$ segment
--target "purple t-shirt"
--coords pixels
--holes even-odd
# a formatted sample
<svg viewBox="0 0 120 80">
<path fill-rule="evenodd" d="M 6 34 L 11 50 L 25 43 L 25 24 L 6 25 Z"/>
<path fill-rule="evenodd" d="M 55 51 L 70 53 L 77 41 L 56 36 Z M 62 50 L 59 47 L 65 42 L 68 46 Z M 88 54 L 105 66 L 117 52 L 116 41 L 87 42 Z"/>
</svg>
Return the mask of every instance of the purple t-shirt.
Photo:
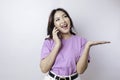
<svg viewBox="0 0 120 80">
<path fill-rule="evenodd" d="M 51 69 L 51 71 L 57 74 L 57 75 L 66 76 L 70 75 L 76 72 L 76 65 L 79 59 L 82 54 L 82 52 L 84 49 L 85 45 L 87 41 L 86 39 L 77 35 L 72 35 L 71 37 L 67 39 L 63 39 L 61 40 L 62 42 L 62 47 L 59 52 L 53 65 Z M 49 55 L 55 44 L 53 40 L 51 39 L 46 39 L 43 44 L 41 54 L 41 59 L 43 59 L 47 56 Z M 90 58 L 88 55 L 88 60 L 90 60 Z"/>
</svg>

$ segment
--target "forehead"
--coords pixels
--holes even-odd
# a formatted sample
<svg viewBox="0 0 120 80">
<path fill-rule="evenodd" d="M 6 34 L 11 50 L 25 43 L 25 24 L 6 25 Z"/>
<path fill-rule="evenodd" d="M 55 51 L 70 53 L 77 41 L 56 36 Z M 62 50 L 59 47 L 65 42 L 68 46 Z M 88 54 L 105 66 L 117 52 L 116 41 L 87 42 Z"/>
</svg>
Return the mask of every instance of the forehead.
<svg viewBox="0 0 120 80">
<path fill-rule="evenodd" d="M 58 17 L 65 15 L 66 15 L 65 12 L 61 11 L 56 11 L 55 15 L 54 16 L 55 18 Z"/>
</svg>

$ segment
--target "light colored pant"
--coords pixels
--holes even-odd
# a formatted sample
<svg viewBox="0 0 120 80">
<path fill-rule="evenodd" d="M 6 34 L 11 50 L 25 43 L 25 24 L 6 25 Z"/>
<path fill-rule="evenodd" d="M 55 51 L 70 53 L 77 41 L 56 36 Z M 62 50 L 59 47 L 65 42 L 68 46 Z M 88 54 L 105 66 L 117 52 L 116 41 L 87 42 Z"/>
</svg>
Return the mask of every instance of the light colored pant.
<svg viewBox="0 0 120 80">
<path fill-rule="evenodd" d="M 48 75 L 46 75 L 43 80 L 55 80 L 55 79 Z M 73 80 L 81 80 L 80 75 L 77 75 L 79 76 L 75 79 Z"/>
</svg>

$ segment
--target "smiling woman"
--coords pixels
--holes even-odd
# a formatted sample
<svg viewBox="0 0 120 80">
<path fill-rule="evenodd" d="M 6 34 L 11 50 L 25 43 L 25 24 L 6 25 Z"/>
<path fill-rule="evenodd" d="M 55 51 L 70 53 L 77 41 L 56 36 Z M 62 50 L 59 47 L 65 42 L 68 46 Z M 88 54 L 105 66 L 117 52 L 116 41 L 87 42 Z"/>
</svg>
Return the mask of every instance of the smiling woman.
<svg viewBox="0 0 120 80">
<path fill-rule="evenodd" d="M 40 66 L 41 70 L 43 73 L 47 73 L 48 71 L 48 75 L 43 79 L 46 80 L 81 80 L 79 74 L 85 73 L 83 72 L 87 69 L 88 63 L 90 60 L 89 51 L 91 46 L 101 44 L 110 43 L 107 41 L 88 41 L 84 38 L 75 34 L 72 30 L 73 26 L 72 20 L 69 15 L 64 9 L 60 8 L 52 10 L 52 11 L 49 18 L 48 24 L 47 35 L 49 35 L 49 38 L 46 38 L 43 44 L 42 48 L 41 57 Z"/>
<path fill-rule="evenodd" d="M 61 34 L 61 32 L 60 31 L 64 32 L 65 33 L 64 31 L 66 31 L 67 30 L 67 32 L 69 32 L 69 29 L 71 34 L 75 35 L 75 33 L 72 30 L 71 28 L 73 28 L 74 26 L 73 26 L 73 23 L 71 18 L 67 12 L 68 12 L 61 8 L 55 9 L 51 13 L 49 18 L 49 21 L 48 21 L 48 29 L 47 30 L 48 33 L 47 33 L 47 35 L 50 35 L 50 38 L 52 38 L 52 31 L 54 27 L 59 29 L 58 30 L 60 30 L 58 33 Z M 66 29 L 66 30 L 65 29 Z"/>
<path fill-rule="evenodd" d="M 55 13 L 54 20 L 55 25 L 58 29 L 58 31 L 59 29 L 61 33 L 65 33 L 64 34 L 69 32 L 70 28 L 70 20 L 68 16 L 63 12 L 62 11 L 58 11 Z"/>
</svg>

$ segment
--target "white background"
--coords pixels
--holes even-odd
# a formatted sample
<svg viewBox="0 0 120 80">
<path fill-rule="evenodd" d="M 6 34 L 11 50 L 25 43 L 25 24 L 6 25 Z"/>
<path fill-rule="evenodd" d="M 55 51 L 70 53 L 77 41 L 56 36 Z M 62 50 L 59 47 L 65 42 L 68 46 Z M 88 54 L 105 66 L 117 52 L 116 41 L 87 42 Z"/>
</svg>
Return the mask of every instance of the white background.
<svg viewBox="0 0 120 80">
<path fill-rule="evenodd" d="M 48 18 L 49 15 L 51 10 L 55 8 L 61 7 L 67 10 L 71 17 L 72 17 L 76 30 L 78 34 L 88 39 L 89 40 L 104 40 L 111 41 L 111 44 L 108 44 L 96 46 L 92 47 L 90 52 L 91 60 L 88 67 L 86 71 L 82 76 L 81 74 L 82 80 L 119 80 L 120 78 L 120 61 L 120 48 L 119 50 L 120 42 L 119 44 L 120 38 L 120 6 L 120 0 L 0 0 L 0 80 L 42 80 L 44 76 L 44 75 L 40 70 L 39 66 L 40 60 L 41 47 L 44 39 L 46 35 L 46 31 Z"/>
</svg>

